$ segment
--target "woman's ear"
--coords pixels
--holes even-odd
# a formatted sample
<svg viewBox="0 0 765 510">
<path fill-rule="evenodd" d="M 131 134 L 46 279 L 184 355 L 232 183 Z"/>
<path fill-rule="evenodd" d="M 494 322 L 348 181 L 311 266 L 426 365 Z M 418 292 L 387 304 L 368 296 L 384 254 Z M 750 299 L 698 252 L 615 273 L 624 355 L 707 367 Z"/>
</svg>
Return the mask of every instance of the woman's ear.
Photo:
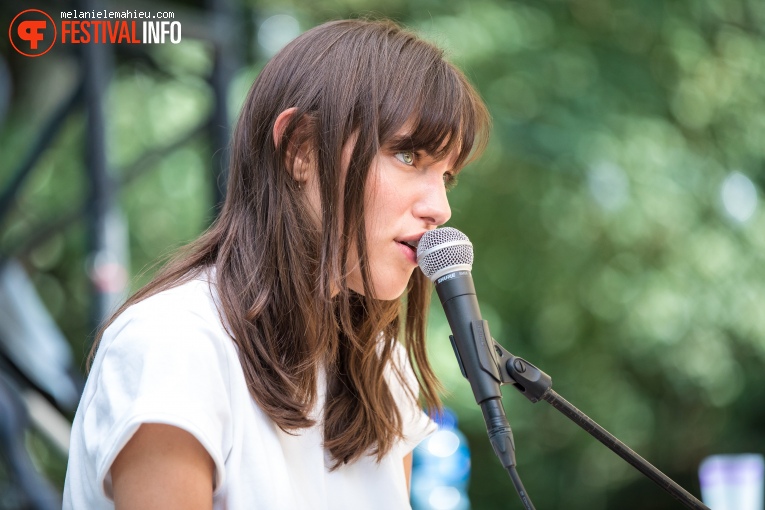
<svg viewBox="0 0 765 510">
<path fill-rule="evenodd" d="M 307 144 L 300 140 L 301 136 L 296 136 L 300 130 L 299 126 L 293 133 L 292 139 L 288 141 L 285 163 L 293 178 L 300 183 L 305 183 L 309 179 L 311 170 L 309 153 Z M 274 145 L 278 148 L 281 142 L 285 131 L 296 113 L 297 108 L 293 107 L 280 112 L 275 122 L 273 132 Z"/>
</svg>

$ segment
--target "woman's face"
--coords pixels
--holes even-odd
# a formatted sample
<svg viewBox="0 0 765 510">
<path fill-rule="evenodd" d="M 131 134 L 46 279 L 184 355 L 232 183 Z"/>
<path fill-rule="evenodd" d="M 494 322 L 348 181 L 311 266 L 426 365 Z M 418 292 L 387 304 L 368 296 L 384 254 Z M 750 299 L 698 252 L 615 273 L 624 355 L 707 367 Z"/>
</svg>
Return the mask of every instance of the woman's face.
<svg viewBox="0 0 765 510">
<path fill-rule="evenodd" d="M 399 298 L 405 290 L 413 271 L 417 268 L 416 255 L 416 244 L 425 232 L 443 224 L 452 216 L 446 193 L 446 185 L 452 174 L 451 162 L 453 158 L 437 161 L 427 154 L 419 152 L 388 152 L 382 149 L 375 157 L 367 184 L 365 201 L 366 213 L 367 249 L 374 297 L 378 299 L 390 300 Z M 357 292 L 363 292 L 363 283 L 357 260 L 351 260 L 354 269 L 348 278 L 348 287 Z"/>
<path fill-rule="evenodd" d="M 376 299 L 391 300 L 399 298 L 405 290 L 416 265 L 416 244 L 424 233 L 445 223 L 452 216 L 446 193 L 446 186 L 453 177 L 453 156 L 437 161 L 425 152 L 398 152 L 382 149 L 374 158 L 366 186 L 365 200 L 367 244 L 372 290 Z M 357 250 L 351 247 L 349 258 L 347 284 L 351 290 L 364 294 L 364 289 Z M 309 184 L 308 195 L 313 209 L 319 205 L 318 186 Z M 353 147 L 352 141 L 344 147 L 342 165 L 347 172 Z"/>
<path fill-rule="evenodd" d="M 398 299 L 405 291 L 409 280 L 416 267 L 416 244 L 425 232 L 443 224 L 452 216 L 446 193 L 447 186 L 453 178 L 454 155 L 438 161 L 423 151 L 409 152 L 399 152 L 382 149 L 374 158 L 366 186 L 365 197 L 367 248 L 374 298 L 384 300 Z M 347 287 L 358 293 L 364 294 L 363 278 L 360 269 L 357 249 L 352 245 L 349 251 Z M 320 222 L 321 214 L 321 201 L 317 174 L 314 172 L 305 184 L 308 203 L 315 221 Z M 355 142 L 355 136 L 343 148 L 342 162 L 343 172 L 347 171 Z M 398 136 L 406 136 L 407 131 L 403 130 Z"/>
</svg>

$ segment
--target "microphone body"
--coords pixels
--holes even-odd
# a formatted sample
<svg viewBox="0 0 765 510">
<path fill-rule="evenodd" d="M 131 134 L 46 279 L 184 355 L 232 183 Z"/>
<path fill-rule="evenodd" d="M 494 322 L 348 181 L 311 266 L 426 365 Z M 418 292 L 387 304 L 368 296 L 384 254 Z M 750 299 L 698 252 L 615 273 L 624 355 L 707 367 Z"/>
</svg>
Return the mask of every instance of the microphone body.
<svg viewBox="0 0 765 510">
<path fill-rule="evenodd" d="M 505 468 L 514 468 L 516 462 L 513 436 L 501 402 L 499 363 L 487 322 L 481 316 L 471 272 L 473 260 L 472 244 L 464 234 L 454 228 L 446 227 L 424 233 L 418 244 L 417 257 L 421 269 L 434 283 L 452 333 L 450 339 L 462 373 L 470 383 L 476 402 L 480 405 L 492 447 Z"/>
<path fill-rule="evenodd" d="M 436 280 L 435 286 L 452 333 L 452 342 L 463 374 L 470 383 L 476 402 L 480 404 L 488 399 L 501 397 L 500 378 L 492 346 L 492 341 L 487 322 L 482 320 L 471 272 L 463 269 L 445 274 Z"/>
</svg>

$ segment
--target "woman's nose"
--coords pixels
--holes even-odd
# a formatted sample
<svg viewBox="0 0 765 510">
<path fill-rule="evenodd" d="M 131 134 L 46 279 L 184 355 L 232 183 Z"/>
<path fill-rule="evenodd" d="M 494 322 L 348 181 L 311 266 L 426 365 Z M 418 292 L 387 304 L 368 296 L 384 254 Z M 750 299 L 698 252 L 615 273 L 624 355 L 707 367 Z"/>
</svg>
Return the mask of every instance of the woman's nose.
<svg viewBox="0 0 765 510">
<path fill-rule="evenodd" d="M 446 188 L 442 176 L 438 176 L 438 179 L 431 179 L 423 190 L 422 194 L 418 199 L 414 207 L 414 215 L 424 220 L 428 225 L 439 226 L 447 222 L 451 216 L 451 211 L 446 192 Z"/>
</svg>

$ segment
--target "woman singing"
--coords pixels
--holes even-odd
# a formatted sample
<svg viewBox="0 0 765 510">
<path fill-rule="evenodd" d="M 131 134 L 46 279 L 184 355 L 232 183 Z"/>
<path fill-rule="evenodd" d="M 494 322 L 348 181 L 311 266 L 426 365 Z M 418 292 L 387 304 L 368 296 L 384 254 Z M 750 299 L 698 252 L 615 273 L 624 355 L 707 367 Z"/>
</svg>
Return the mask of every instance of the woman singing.
<svg viewBox="0 0 765 510">
<path fill-rule="evenodd" d="M 408 481 L 412 448 L 435 428 L 417 402 L 420 395 L 429 408 L 438 408 L 437 382 L 426 357 L 424 329 L 431 283 L 416 269 L 416 244 L 423 233 L 444 223 L 451 217 L 446 192 L 467 160 L 477 155 L 486 140 L 489 120 L 484 104 L 460 72 L 444 60 L 441 51 L 394 24 L 353 20 L 327 23 L 298 36 L 266 65 L 248 94 L 233 135 L 227 193 L 221 214 L 208 231 L 181 251 L 154 280 L 131 297 L 108 322 L 96 342 L 89 377 L 74 422 L 64 498 L 64 509 L 386 510 L 408 508 Z"/>
</svg>

